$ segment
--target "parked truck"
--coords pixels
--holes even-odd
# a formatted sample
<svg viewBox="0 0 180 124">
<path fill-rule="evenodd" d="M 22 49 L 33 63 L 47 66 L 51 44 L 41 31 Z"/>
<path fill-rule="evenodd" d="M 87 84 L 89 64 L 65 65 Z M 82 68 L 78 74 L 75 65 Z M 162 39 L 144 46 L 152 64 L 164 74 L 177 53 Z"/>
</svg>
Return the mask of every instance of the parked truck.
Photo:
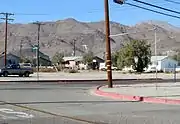
<svg viewBox="0 0 180 124">
<path fill-rule="evenodd" d="M 18 64 L 11 64 L 13 65 L 8 65 L 8 66 L 1 69 L 0 70 L 0 76 L 4 75 L 2 76 L 7 77 L 9 76 L 7 75 L 19 75 L 21 77 L 26 76 L 24 77 L 29 77 L 30 74 L 33 74 L 33 69 L 29 67 L 28 68 L 22 67 Z"/>
</svg>

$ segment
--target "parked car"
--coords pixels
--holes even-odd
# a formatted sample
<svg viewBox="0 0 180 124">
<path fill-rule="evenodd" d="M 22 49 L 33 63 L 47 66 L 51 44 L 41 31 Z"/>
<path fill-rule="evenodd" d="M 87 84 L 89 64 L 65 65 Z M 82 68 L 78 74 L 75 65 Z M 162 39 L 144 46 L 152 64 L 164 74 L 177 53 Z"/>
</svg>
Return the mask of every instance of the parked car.
<svg viewBox="0 0 180 124">
<path fill-rule="evenodd" d="M 29 68 L 22 67 L 18 64 L 15 65 L 15 64 L 11 65 L 8 65 L 8 66 L 1 69 L 0 70 L 0 75 L 4 75 L 2 76 L 7 77 L 9 75 L 19 75 L 21 77 L 26 76 L 24 77 L 29 77 L 30 74 L 33 74 L 33 69 L 28 67 Z"/>
<path fill-rule="evenodd" d="M 145 71 L 147 73 L 151 73 L 156 72 L 156 67 L 154 66 L 150 66 L 152 67 L 148 67 Z"/>
<path fill-rule="evenodd" d="M 19 63 L 20 67 L 23 68 L 32 68 L 32 67 L 31 63 Z"/>
</svg>

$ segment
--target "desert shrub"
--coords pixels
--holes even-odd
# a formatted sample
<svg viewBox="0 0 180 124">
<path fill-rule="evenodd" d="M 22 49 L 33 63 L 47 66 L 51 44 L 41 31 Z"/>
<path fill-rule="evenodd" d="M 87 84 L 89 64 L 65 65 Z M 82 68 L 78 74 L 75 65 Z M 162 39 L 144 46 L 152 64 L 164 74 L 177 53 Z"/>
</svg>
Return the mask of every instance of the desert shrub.
<svg viewBox="0 0 180 124">
<path fill-rule="evenodd" d="M 78 73 L 79 71 L 75 69 L 71 69 L 67 72 L 72 73 Z"/>
</svg>

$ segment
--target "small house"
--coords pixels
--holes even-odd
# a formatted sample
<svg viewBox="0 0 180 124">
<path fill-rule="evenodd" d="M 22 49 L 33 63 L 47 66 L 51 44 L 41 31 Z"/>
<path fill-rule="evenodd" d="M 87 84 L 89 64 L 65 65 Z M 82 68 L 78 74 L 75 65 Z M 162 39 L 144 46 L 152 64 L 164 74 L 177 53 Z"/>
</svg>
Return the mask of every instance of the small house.
<svg viewBox="0 0 180 124">
<path fill-rule="evenodd" d="M 151 66 L 150 64 L 148 68 L 153 67 L 157 67 L 157 71 L 164 71 L 168 69 L 174 69 L 174 67 L 178 65 L 178 62 L 175 60 L 167 56 L 152 56 L 151 59 Z"/>
<path fill-rule="evenodd" d="M 93 57 L 92 68 L 95 69 L 99 69 L 100 67 L 100 63 L 104 63 L 105 61 L 101 58 L 97 56 L 95 56 Z"/>
<path fill-rule="evenodd" d="M 13 53 L 21 58 L 26 58 L 30 60 L 32 65 L 35 66 L 36 66 L 37 62 L 37 55 L 35 50 L 32 50 L 32 48 L 24 48 L 26 49 L 22 49 L 21 52 L 19 50 L 13 51 Z M 52 64 L 49 56 L 45 54 L 40 51 L 39 52 L 39 65 L 42 66 L 51 66 Z"/>
<path fill-rule="evenodd" d="M 14 64 L 18 64 L 20 61 L 20 57 L 17 56 L 11 53 L 7 53 L 7 58 L 6 63 L 7 61 L 6 65 Z M 3 68 L 5 64 L 5 55 L 3 54 L 4 55 L 0 55 L 0 68 Z"/>
<path fill-rule="evenodd" d="M 69 57 L 63 57 L 63 62 L 64 60 L 63 65 L 64 63 L 65 67 L 69 68 L 73 68 L 77 66 L 79 66 L 80 62 L 81 64 L 83 60 L 83 57 L 81 56 L 73 56 Z"/>
</svg>

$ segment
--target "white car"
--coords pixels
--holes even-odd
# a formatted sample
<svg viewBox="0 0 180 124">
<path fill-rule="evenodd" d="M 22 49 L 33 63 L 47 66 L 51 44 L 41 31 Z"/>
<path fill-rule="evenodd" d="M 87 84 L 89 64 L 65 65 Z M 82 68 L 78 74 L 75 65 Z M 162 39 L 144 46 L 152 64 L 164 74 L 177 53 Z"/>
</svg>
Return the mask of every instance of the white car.
<svg viewBox="0 0 180 124">
<path fill-rule="evenodd" d="M 32 68 L 32 65 L 29 63 L 21 63 L 19 64 L 21 68 Z"/>
<path fill-rule="evenodd" d="M 113 70 L 117 70 L 117 67 L 111 66 L 112 71 Z M 107 67 L 101 67 L 100 70 L 107 70 Z"/>
<path fill-rule="evenodd" d="M 154 66 L 150 66 L 152 67 L 146 68 L 148 69 L 144 71 L 146 72 L 156 72 L 156 67 Z"/>
</svg>

